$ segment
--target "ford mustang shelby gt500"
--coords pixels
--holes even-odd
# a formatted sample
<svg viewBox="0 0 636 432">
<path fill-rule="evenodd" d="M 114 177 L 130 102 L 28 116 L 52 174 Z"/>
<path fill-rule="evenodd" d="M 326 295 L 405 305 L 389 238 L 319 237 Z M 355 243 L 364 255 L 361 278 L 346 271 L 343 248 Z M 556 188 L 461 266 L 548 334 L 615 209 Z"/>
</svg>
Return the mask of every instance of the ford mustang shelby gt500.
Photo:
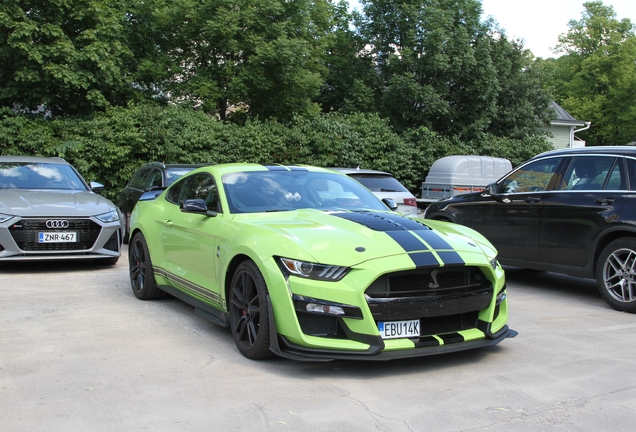
<svg viewBox="0 0 636 432">
<path fill-rule="evenodd" d="M 354 179 L 327 169 L 313 167 L 246 164 L 223 164 L 196 169 L 165 190 L 145 192 L 131 214 L 129 266 L 132 289 L 138 299 L 159 299 L 169 293 L 194 306 L 196 313 L 230 329 L 240 353 L 249 358 L 260 359 L 276 354 L 286 358 L 315 361 L 338 359 L 388 359 L 421 356 L 493 345 L 517 334 L 506 325 L 508 312 L 503 271 L 496 259 L 496 250 L 484 237 L 467 227 L 442 222 L 408 218 L 388 210 L 391 203 L 383 203 Z"/>
</svg>

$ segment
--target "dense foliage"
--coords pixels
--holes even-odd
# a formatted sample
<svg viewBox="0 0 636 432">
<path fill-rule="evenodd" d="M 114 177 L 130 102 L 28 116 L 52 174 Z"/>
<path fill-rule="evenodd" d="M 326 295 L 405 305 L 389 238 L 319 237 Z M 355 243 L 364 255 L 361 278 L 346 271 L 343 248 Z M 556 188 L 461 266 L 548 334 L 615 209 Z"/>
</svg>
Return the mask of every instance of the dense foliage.
<svg viewBox="0 0 636 432">
<path fill-rule="evenodd" d="M 120 189 L 136 167 L 147 161 L 185 162 L 236 161 L 303 163 L 327 166 L 359 166 L 391 171 L 415 193 L 434 159 L 451 154 L 465 153 L 507 157 L 516 164 L 550 147 L 541 128 L 549 124 L 551 96 L 545 84 L 550 69 L 536 62 L 520 41 L 511 40 L 492 21 L 482 21 L 480 0 L 363 0 L 360 13 L 350 13 L 346 3 L 333 0 L 68 0 L 8 0 L 0 3 L 0 150 L 1 154 L 35 154 L 64 156 L 89 179 L 103 181 L 112 192 Z"/>
<path fill-rule="evenodd" d="M 584 3 L 585 9 L 579 21 L 572 20 L 569 24 L 569 32 L 561 36 L 559 49 L 565 52 L 563 56 L 547 63 L 548 68 L 552 68 L 554 75 L 553 83 L 557 100 L 570 113 L 577 118 L 592 122 L 591 128 L 580 135 L 591 145 L 623 145 L 636 140 L 636 28 L 629 19 L 618 20 L 612 7 L 603 5 L 600 1 Z"/>
<path fill-rule="evenodd" d="M 35 116 L 16 115 L 7 109 L 0 117 L 0 146 L 3 154 L 19 154 L 63 157 L 70 162 L 90 181 L 98 181 L 107 185 L 105 195 L 114 199 L 136 168 L 149 161 L 194 163 L 209 162 L 246 162 L 358 167 L 385 170 L 393 173 L 414 192 L 418 191 L 423 175 L 437 158 L 451 154 L 482 154 L 509 158 L 515 165 L 549 147 L 542 137 L 531 137 L 521 140 L 484 136 L 471 142 L 448 139 L 420 127 L 399 136 L 386 121 L 374 113 L 330 114 L 310 118 L 298 117 L 286 125 L 273 121 L 248 121 L 243 125 L 219 121 L 201 112 L 182 107 L 143 104 L 120 108 L 111 108 L 87 118 L 58 118 L 50 120 Z"/>
</svg>

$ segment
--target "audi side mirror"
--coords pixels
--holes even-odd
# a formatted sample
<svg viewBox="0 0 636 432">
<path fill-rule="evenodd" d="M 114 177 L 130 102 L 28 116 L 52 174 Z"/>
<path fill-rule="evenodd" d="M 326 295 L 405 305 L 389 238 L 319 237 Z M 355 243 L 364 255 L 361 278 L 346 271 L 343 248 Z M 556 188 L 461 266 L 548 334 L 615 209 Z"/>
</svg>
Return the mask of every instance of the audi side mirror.
<svg viewBox="0 0 636 432">
<path fill-rule="evenodd" d="M 90 187 L 93 192 L 102 192 L 104 189 L 104 185 L 100 183 L 91 181 L 90 183 Z"/>
<path fill-rule="evenodd" d="M 398 208 L 398 206 L 395 201 L 391 198 L 382 198 L 382 202 L 392 211 L 396 211 Z"/>
</svg>

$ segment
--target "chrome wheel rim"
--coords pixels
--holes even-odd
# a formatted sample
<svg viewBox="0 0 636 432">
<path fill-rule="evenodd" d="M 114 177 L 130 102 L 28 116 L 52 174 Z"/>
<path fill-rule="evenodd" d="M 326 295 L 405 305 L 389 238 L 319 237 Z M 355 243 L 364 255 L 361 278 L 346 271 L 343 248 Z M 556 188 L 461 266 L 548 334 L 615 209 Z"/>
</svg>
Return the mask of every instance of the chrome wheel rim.
<svg viewBox="0 0 636 432">
<path fill-rule="evenodd" d="M 636 301 L 636 252 L 630 249 L 622 248 L 613 252 L 607 259 L 604 264 L 603 273 L 604 286 L 610 296 L 614 299 L 623 303 L 627 303 Z"/>
</svg>

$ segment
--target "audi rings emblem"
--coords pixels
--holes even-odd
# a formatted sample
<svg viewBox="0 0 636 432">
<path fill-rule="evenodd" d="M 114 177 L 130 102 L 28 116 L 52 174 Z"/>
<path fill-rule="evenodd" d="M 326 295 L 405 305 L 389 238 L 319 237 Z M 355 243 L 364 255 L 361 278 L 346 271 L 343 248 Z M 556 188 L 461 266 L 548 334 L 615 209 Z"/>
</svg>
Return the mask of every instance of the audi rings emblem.
<svg viewBox="0 0 636 432">
<path fill-rule="evenodd" d="M 68 228 L 69 226 L 69 221 L 67 220 L 56 220 L 52 219 L 46 221 L 46 227 L 50 229 L 61 229 Z"/>
</svg>

